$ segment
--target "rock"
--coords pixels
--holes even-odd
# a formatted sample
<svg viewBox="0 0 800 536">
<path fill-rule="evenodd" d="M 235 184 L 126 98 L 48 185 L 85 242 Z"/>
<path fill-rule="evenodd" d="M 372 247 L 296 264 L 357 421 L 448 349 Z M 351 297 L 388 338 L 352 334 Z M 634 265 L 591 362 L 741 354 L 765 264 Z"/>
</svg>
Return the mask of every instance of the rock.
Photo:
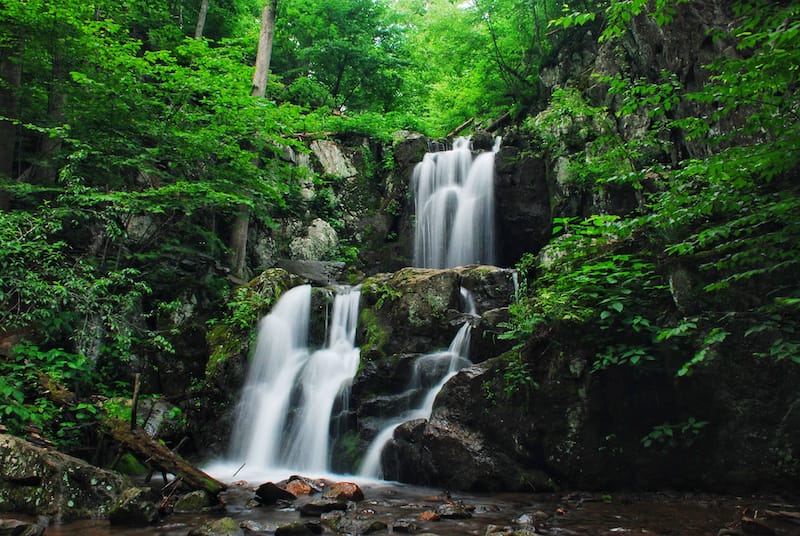
<svg viewBox="0 0 800 536">
<path fill-rule="evenodd" d="M 371 519 L 357 519 L 345 517 L 340 519 L 337 529 L 340 534 L 367 534 L 380 531 L 387 529 L 387 524 L 383 521 Z"/>
<path fill-rule="evenodd" d="M 456 501 L 442 504 L 437 507 L 436 513 L 443 519 L 467 519 L 472 517 L 472 515 L 461 501 Z"/>
<path fill-rule="evenodd" d="M 47 522 L 41 523 L 34 523 L 12 519 L 0 519 L 0 536 L 40 536 L 44 534 L 47 526 Z"/>
<path fill-rule="evenodd" d="M 322 497 L 328 499 L 333 499 L 341 501 L 360 501 L 364 499 L 364 495 L 362 490 L 357 484 L 350 482 L 337 482 L 323 493 Z"/>
<path fill-rule="evenodd" d="M 320 514 L 320 520 L 321 524 L 329 528 L 335 532 L 338 532 L 338 528 L 341 521 L 346 515 L 344 511 L 338 510 L 334 510 L 336 511 L 327 512 Z"/>
<path fill-rule="evenodd" d="M 124 489 L 130 487 L 130 483 L 122 476 L 90 465 L 85 462 L 50 449 L 37 447 L 22 439 L 6 434 L 0 434 L 0 511 L 47 516 L 58 522 L 107 516 L 109 510 Z"/>
<path fill-rule="evenodd" d="M 322 533 L 322 528 L 320 523 L 296 521 L 278 527 L 275 532 L 275 536 L 300 536 L 318 534 Z"/>
<path fill-rule="evenodd" d="M 337 233 L 329 223 L 324 220 L 318 218 L 313 220 L 311 224 L 306 230 L 306 236 L 294 238 L 288 247 L 293 260 L 319 261 L 326 260 L 336 253 L 339 245 L 339 239 Z"/>
<path fill-rule="evenodd" d="M 158 520 L 159 516 L 158 508 L 154 502 L 149 499 L 150 491 L 148 488 L 128 488 L 121 495 L 109 513 L 109 520 L 112 525 L 141 526 L 146 526 L 154 523 Z"/>
<path fill-rule="evenodd" d="M 322 500 L 314 501 L 303 504 L 299 509 L 302 516 L 317 517 L 324 513 L 331 512 L 336 510 L 347 511 L 347 503 L 344 501 L 332 499 L 324 499 Z"/>
<path fill-rule="evenodd" d="M 347 178 L 356 175 L 357 171 L 349 159 L 343 153 L 340 147 L 335 141 L 329 140 L 315 140 L 310 143 L 310 148 L 318 160 L 325 174 L 338 178 Z"/>
<path fill-rule="evenodd" d="M 177 513 L 188 513 L 199 512 L 212 505 L 211 499 L 205 491 L 201 490 L 197 490 L 182 495 L 178 498 L 172 510 Z"/>
<path fill-rule="evenodd" d="M 430 510 L 425 510 L 417 516 L 420 521 L 439 521 L 442 517 L 436 511 Z"/>
<path fill-rule="evenodd" d="M 188 536 L 238 536 L 243 534 L 243 531 L 235 520 L 229 517 L 225 517 L 196 528 L 191 529 L 188 533 Z"/>
<path fill-rule="evenodd" d="M 256 491 L 256 499 L 259 504 L 264 505 L 269 505 L 274 504 L 279 501 L 294 501 L 297 497 L 291 493 L 271 482 L 267 482 L 259 486 Z"/>
<path fill-rule="evenodd" d="M 547 172 L 544 159 L 528 156 L 522 156 L 518 148 L 503 146 L 496 155 L 495 164 L 495 210 L 497 221 L 497 263 L 503 266 L 512 266 L 519 261 L 524 253 L 536 252 L 549 241 L 551 234 L 551 211 Z"/>
<path fill-rule="evenodd" d="M 296 476 L 292 476 L 284 486 L 284 489 L 288 492 L 296 496 L 309 495 L 320 492 L 320 488 L 314 483 L 302 477 Z"/>
<path fill-rule="evenodd" d="M 407 519 L 399 519 L 392 522 L 392 532 L 398 533 L 413 534 L 418 533 L 421 529 L 420 525 L 415 520 Z"/>
<path fill-rule="evenodd" d="M 345 267 L 345 263 L 341 262 L 314 260 L 293 260 L 281 259 L 276 262 L 276 265 L 290 273 L 321 285 L 331 285 L 341 280 Z"/>
</svg>

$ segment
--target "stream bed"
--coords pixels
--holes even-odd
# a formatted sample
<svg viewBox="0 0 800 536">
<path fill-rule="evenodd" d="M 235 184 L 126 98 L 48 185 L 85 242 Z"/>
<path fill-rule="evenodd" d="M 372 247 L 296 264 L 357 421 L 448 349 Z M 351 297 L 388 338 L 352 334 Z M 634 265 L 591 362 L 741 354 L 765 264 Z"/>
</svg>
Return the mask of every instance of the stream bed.
<svg viewBox="0 0 800 536">
<path fill-rule="evenodd" d="M 800 512 L 800 503 L 793 499 L 760 496 L 744 497 L 660 492 L 627 494 L 573 493 L 559 494 L 512 493 L 504 494 L 449 493 L 445 491 L 385 482 L 360 483 L 365 499 L 351 505 L 348 517 L 385 523 L 386 527 L 371 533 L 377 534 L 406 533 L 446 536 L 464 535 L 515 534 L 590 535 L 740 535 L 759 534 L 800 535 L 800 520 L 790 518 Z M 45 534 L 52 536 L 141 536 L 147 534 L 170 536 L 185 536 L 193 529 L 222 517 L 231 517 L 243 528 L 242 534 L 272 534 L 280 526 L 296 521 L 320 523 L 317 517 L 301 517 L 298 507 L 308 498 L 299 497 L 295 504 L 282 506 L 252 506 L 253 487 L 239 482 L 220 496 L 225 506 L 217 511 L 198 514 L 174 514 L 165 516 L 159 524 L 144 528 L 113 527 L 105 520 L 76 521 L 48 527 Z M 436 511 L 441 505 L 451 503 L 464 506 L 472 513 L 470 518 L 422 521 L 426 512 Z M 323 525 L 323 534 L 336 534 Z M 777 512 L 789 513 L 789 518 L 776 516 Z M 363 534 L 358 529 L 343 534 Z"/>
</svg>

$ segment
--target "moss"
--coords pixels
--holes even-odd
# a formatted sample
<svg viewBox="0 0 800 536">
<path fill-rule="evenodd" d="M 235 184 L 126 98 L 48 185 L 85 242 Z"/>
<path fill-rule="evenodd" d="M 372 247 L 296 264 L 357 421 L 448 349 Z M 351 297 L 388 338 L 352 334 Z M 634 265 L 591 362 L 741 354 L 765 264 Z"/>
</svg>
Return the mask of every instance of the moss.
<svg viewBox="0 0 800 536">
<path fill-rule="evenodd" d="M 362 327 L 364 335 L 364 341 L 362 344 L 362 350 L 376 352 L 381 355 L 385 355 L 384 347 L 388 339 L 388 335 L 385 329 L 381 325 L 377 315 L 373 309 L 365 308 L 361 310 L 359 317 L 359 323 Z"/>
<path fill-rule="evenodd" d="M 206 378 L 212 377 L 220 363 L 241 353 L 245 345 L 244 335 L 232 326 L 221 324 L 217 324 L 208 331 L 206 339 L 209 349 L 209 358 L 206 367 Z"/>
<path fill-rule="evenodd" d="M 131 476 L 144 474 L 148 472 L 148 468 L 139 462 L 137 458 L 129 453 L 122 455 L 114 466 L 114 470 L 122 474 Z"/>
</svg>

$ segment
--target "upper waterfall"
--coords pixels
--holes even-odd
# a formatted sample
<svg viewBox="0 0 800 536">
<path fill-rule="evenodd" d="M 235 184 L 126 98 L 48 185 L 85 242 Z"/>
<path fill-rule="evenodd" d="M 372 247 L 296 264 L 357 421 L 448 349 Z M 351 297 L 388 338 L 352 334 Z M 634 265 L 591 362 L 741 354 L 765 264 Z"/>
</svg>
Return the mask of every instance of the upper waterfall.
<svg viewBox="0 0 800 536">
<path fill-rule="evenodd" d="M 452 150 L 427 153 L 413 171 L 412 186 L 416 215 L 413 262 L 415 267 L 444 268 L 473 264 L 495 264 L 494 240 L 494 156 L 499 147 L 500 138 L 496 139 L 493 151 L 481 154 L 473 158 L 470 139 L 465 137 L 455 139 Z"/>
</svg>

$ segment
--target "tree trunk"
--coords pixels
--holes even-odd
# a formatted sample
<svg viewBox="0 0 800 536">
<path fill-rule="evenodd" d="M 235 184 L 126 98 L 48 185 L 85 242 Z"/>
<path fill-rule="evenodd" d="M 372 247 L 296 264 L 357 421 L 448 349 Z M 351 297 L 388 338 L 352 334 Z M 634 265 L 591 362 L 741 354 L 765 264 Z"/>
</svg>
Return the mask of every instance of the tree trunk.
<svg viewBox="0 0 800 536">
<path fill-rule="evenodd" d="M 209 0 L 201 0 L 201 5 L 194 36 L 195 39 L 200 39 L 203 35 L 204 27 L 205 25 L 209 7 Z"/>
<path fill-rule="evenodd" d="M 278 0 L 266 0 L 263 9 L 255 69 L 253 78 L 251 96 L 265 97 L 271 57 Z M 232 229 L 230 244 L 231 252 L 229 260 L 230 267 L 235 277 L 241 278 L 245 277 L 247 238 L 249 223 L 249 210 L 247 206 L 241 205 Z"/>
<path fill-rule="evenodd" d="M 266 88 L 271 58 L 277 7 L 277 0 L 266 0 L 263 8 L 256 62 L 251 94 L 254 96 L 264 97 L 266 94 Z"/>
<path fill-rule="evenodd" d="M 246 272 L 246 259 L 247 241 L 249 225 L 249 206 L 242 204 L 240 207 L 231 231 L 229 265 L 232 275 L 238 279 L 245 279 L 247 275 Z"/>
<path fill-rule="evenodd" d="M 116 441 L 123 445 L 140 459 L 145 460 L 163 470 L 180 478 L 191 488 L 204 490 L 214 497 L 226 488 L 225 485 L 197 468 L 172 451 L 162 443 L 152 438 L 142 429 L 131 430 L 127 422 L 110 417 L 103 422 L 104 431 Z"/>
</svg>

